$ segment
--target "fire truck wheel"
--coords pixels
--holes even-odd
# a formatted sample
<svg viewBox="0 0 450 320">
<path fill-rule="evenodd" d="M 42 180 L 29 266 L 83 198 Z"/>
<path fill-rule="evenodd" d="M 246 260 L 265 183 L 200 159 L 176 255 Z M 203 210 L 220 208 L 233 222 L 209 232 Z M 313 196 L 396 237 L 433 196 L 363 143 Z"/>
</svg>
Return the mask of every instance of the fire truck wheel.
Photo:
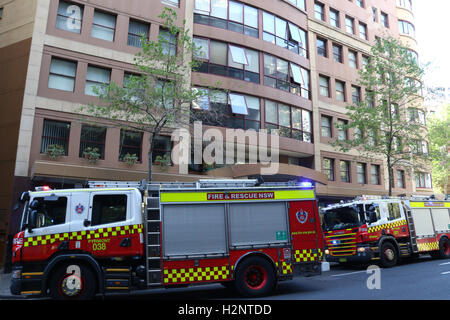
<svg viewBox="0 0 450 320">
<path fill-rule="evenodd" d="M 446 259 L 450 258 L 450 241 L 449 239 L 445 237 L 441 237 L 440 241 L 439 242 L 439 257 L 445 259 Z"/>
<path fill-rule="evenodd" d="M 392 267 L 396 265 L 398 261 L 398 255 L 397 251 L 395 247 L 392 243 L 388 242 L 384 242 L 381 246 L 380 251 L 380 258 L 381 264 L 384 268 L 388 268 Z"/>
<path fill-rule="evenodd" d="M 86 300 L 94 297 L 96 289 L 96 278 L 90 268 L 82 264 L 74 262 L 76 263 L 68 263 L 57 267 L 49 281 L 50 296 L 55 299 L 62 300 Z"/>
<path fill-rule="evenodd" d="M 246 259 L 239 264 L 236 270 L 235 281 L 235 287 L 238 293 L 247 297 L 257 297 L 266 295 L 270 293 L 274 290 L 277 283 L 276 274 L 275 270 L 272 264 L 262 257 L 254 256 Z"/>
</svg>

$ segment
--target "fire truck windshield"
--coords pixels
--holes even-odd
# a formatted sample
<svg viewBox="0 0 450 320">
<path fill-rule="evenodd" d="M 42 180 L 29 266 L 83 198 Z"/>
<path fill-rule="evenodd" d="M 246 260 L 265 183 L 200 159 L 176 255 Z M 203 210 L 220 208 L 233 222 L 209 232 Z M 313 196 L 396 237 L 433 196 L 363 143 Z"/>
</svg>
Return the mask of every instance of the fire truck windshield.
<svg viewBox="0 0 450 320">
<path fill-rule="evenodd" d="M 347 228 L 358 227 L 365 223 L 364 213 L 362 205 L 353 205 L 349 206 L 345 206 L 331 209 L 324 212 L 324 220 L 325 230 L 337 230 Z"/>
</svg>

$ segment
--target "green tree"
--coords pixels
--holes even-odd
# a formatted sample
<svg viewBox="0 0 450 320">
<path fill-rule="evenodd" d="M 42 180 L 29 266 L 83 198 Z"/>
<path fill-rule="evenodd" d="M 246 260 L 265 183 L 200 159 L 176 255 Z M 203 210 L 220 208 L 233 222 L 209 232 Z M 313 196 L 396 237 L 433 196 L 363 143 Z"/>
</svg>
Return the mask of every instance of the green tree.
<svg viewBox="0 0 450 320">
<path fill-rule="evenodd" d="M 338 138 L 330 144 L 345 153 L 354 148 L 358 151 L 358 157 L 367 159 L 380 158 L 385 160 L 388 171 L 388 185 L 389 195 L 392 195 L 393 182 L 393 168 L 400 166 L 410 169 L 422 167 L 426 164 L 421 157 L 420 147 L 427 131 L 420 123 L 416 110 L 420 109 L 422 100 L 420 80 L 423 74 L 423 70 L 418 64 L 411 53 L 400 44 L 398 40 L 391 37 L 385 37 L 377 40 L 371 49 L 371 55 L 369 61 L 359 72 L 358 85 L 365 89 L 365 99 L 361 99 L 361 95 L 356 90 L 352 95 L 352 105 L 347 106 L 349 122 L 345 123 L 337 123 L 336 127 L 341 130 L 353 129 L 355 135 L 342 139 Z"/>
<path fill-rule="evenodd" d="M 435 116 L 428 118 L 429 144 L 431 163 L 433 182 L 433 184 L 438 190 L 446 195 L 448 192 L 450 169 L 450 147 L 449 143 L 450 139 L 450 105 L 447 105 L 439 116 Z"/>
<path fill-rule="evenodd" d="M 108 85 L 94 88 L 94 92 L 98 95 L 99 103 L 91 104 L 87 107 L 82 107 L 81 111 L 86 110 L 88 114 L 96 118 L 105 118 L 110 120 L 112 125 L 131 130 L 150 133 L 149 143 L 150 147 L 148 155 L 149 164 L 148 169 L 148 179 L 152 182 L 152 162 L 155 139 L 163 130 L 187 126 L 192 116 L 191 105 L 200 98 L 201 93 L 190 85 L 191 71 L 198 67 L 198 61 L 191 58 L 199 48 L 195 48 L 189 31 L 185 26 L 185 20 L 180 27 L 177 23 L 177 14 L 173 9 L 165 7 L 159 18 L 163 21 L 162 30 L 159 35 L 158 41 L 151 41 L 142 35 L 140 39 L 142 50 L 135 55 L 134 62 L 136 75 L 127 76 L 124 80 L 124 85 L 120 86 L 113 82 Z"/>
</svg>

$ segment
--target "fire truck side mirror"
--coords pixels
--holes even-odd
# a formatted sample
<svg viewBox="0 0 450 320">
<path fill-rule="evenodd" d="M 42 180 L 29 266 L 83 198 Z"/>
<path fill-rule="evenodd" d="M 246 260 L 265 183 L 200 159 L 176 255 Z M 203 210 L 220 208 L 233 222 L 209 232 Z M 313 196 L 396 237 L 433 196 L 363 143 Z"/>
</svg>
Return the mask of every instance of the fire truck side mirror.
<svg viewBox="0 0 450 320">
<path fill-rule="evenodd" d="M 369 219 L 369 223 L 373 223 L 377 221 L 377 218 L 376 211 L 374 210 L 368 212 Z"/>
<path fill-rule="evenodd" d="M 31 210 L 29 215 L 28 220 L 27 227 L 29 232 L 32 232 L 32 229 L 36 227 L 37 223 L 38 215 L 38 211 L 36 210 Z"/>
</svg>

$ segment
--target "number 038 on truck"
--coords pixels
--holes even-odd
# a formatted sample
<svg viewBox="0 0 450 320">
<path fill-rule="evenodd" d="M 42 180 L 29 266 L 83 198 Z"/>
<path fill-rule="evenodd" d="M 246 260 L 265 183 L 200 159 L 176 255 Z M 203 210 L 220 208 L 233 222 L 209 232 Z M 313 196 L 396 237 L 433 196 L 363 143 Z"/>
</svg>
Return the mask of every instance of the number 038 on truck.
<svg viewBox="0 0 450 320">
<path fill-rule="evenodd" d="M 325 257 L 328 262 L 378 262 L 384 267 L 391 267 L 397 264 L 402 257 L 416 256 L 422 253 L 428 253 L 435 257 L 450 258 L 450 201 L 419 200 L 396 198 L 385 198 L 373 196 L 368 196 L 346 203 L 333 205 L 322 209 L 323 219 L 323 226 L 325 237 Z"/>
<path fill-rule="evenodd" d="M 234 286 L 239 293 L 246 296 L 257 296 L 269 294 L 280 280 L 292 279 L 296 275 L 309 275 L 320 274 L 323 243 L 317 204 L 313 187 L 287 183 L 261 183 L 256 180 L 201 180 L 194 183 L 181 183 L 139 184 L 112 182 L 92 182 L 89 189 L 40 190 L 23 194 L 24 207 L 21 231 L 14 237 L 12 293 L 49 295 L 55 298 L 75 299 L 90 298 L 98 293 L 125 292 L 136 289 L 167 288 L 197 284 L 221 283 L 225 286 Z"/>
</svg>

